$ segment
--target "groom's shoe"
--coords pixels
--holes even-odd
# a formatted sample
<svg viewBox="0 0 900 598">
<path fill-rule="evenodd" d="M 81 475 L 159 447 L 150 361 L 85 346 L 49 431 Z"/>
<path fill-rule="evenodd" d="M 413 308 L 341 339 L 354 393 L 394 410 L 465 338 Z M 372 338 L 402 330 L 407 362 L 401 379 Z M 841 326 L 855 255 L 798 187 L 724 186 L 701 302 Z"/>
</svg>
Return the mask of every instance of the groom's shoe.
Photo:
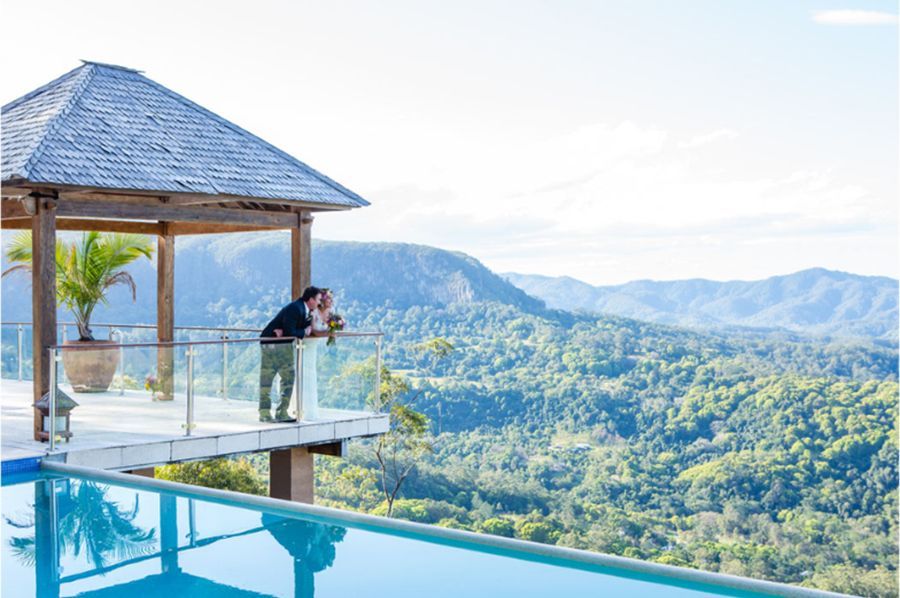
<svg viewBox="0 0 900 598">
<path fill-rule="evenodd" d="M 269 410 L 260 411 L 259 416 L 259 421 L 269 423 L 274 421 L 274 420 Z"/>
<path fill-rule="evenodd" d="M 286 409 L 284 410 L 279 409 L 276 413 L 275 420 L 280 423 L 286 423 L 297 422 L 296 418 L 291 417 Z"/>
</svg>

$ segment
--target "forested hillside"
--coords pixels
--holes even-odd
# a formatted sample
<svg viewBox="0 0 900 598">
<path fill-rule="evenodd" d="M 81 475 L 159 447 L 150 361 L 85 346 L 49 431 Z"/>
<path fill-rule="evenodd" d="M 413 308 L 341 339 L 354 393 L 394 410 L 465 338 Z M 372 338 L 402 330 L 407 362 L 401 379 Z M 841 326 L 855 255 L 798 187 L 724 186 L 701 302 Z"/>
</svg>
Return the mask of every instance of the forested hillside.
<svg viewBox="0 0 900 598">
<path fill-rule="evenodd" d="M 466 256 L 420 246 L 321 242 L 314 245 L 314 281 L 337 290 L 339 306 L 353 329 L 385 330 L 386 366 L 410 380 L 435 441 L 435 452 L 422 458 L 401 491 L 394 515 L 410 519 L 651 560 L 872 596 L 897 595 L 897 349 L 868 342 L 808 340 L 787 333 L 701 332 L 614 316 L 577 314 L 549 309 Z M 286 300 L 289 274 L 287 236 L 275 234 L 179 239 L 176 272 L 176 320 L 178 324 L 262 326 Z M 325 504 L 385 513 L 370 444 L 355 443 L 348 459 L 319 458 L 317 500 Z M 97 320 L 154 322 L 155 275 L 151 262 L 135 265 L 139 302 L 134 306 L 116 294 Z M 28 319 L 27 279 L 3 279 L 3 320 Z M 423 355 L 416 347 L 435 336 L 448 340 L 456 349 L 442 360 Z"/>
<path fill-rule="evenodd" d="M 399 310 L 347 306 L 356 319 L 389 332 L 389 366 L 410 376 L 424 393 L 416 404 L 429 416 L 436 436 L 436 452 L 424 459 L 403 490 L 394 515 L 422 521 L 711 570 L 789 582 L 864 595 L 896 595 L 897 525 L 897 352 L 869 345 L 808 343 L 754 336 L 708 335 L 620 318 L 535 315 L 492 302 L 473 305 Z M 376 467 L 369 448 L 356 446 L 348 460 L 321 459 L 319 493 L 325 504 L 384 513 L 383 497 L 375 482 Z M 457 346 L 448 359 L 424 362 L 415 345 L 437 335 Z"/>
</svg>

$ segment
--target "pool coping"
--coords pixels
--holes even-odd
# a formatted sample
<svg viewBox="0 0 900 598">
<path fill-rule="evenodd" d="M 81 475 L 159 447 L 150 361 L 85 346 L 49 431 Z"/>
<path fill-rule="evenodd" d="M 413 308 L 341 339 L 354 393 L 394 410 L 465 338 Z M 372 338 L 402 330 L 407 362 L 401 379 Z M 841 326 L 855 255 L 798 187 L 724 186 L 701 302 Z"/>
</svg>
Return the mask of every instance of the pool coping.
<svg viewBox="0 0 900 598">
<path fill-rule="evenodd" d="M 686 583 L 727 588 L 734 591 L 754 592 L 791 598 L 810 597 L 844 597 L 848 595 L 780 583 L 655 563 L 630 558 L 503 537 L 412 522 L 259 496 L 184 484 L 151 478 L 45 460 L 41 464 L 41 471 L 106 480 L 130 487 L 155 489 L 212 500 L 218 502 L 239 503 L 262 510 L 304 515 L 348 522 L 358 527 L 384 529 L 401 535 L 410 534 L 426 536 L 447 542 L 475 544 L 488 549 L 513 551 L 537 557 L 566 559 L 584 565 L 622 571 L 633 574 L 650 575 Z"/>
</svg>

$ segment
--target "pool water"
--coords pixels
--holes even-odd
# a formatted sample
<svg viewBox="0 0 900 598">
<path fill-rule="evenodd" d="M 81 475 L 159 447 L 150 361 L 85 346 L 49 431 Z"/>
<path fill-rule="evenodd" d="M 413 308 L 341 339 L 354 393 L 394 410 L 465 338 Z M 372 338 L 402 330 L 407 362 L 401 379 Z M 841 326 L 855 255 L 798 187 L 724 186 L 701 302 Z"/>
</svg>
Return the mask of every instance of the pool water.
<svg viewBox="0 0 900 598">
<path fill-rule="evenodd" d="M 4 478 L 2 492 L 2 596 L 63 596 L 218 597 L 336 597 L 381 596 L 404 597 L 593 596 L 628 597 L 663 596 L 674 598 L 717 595 L 760 596 L 711 586 L 669 585 L 663 580 L 562 559 L 529 555 L 457 541 L 451 542 L 405 533 L 387 533 L 334 518 L 290 516 L 251 508 L 136 487 L 117 485 L 89 478 L 31 474 Z"/>
</svg>

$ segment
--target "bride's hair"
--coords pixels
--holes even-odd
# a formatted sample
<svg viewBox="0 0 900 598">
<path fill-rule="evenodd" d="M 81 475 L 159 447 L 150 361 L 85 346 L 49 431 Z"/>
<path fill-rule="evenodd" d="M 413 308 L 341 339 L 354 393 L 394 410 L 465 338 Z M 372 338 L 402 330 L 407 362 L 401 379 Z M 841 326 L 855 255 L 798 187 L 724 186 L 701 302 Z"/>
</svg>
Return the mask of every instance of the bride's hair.
<svg viewBox="0 0 900 598">
<path fill-rule="evenodd" d="M 322 295 L 323 299 L 318 306 L 318 310 L 325 311 L 324 300 L 326 297 L 330 299 L 333 306 L 333 294 L 330 289 L 326 288 L 321 288 L 320 291 Z"/>
</svg>

